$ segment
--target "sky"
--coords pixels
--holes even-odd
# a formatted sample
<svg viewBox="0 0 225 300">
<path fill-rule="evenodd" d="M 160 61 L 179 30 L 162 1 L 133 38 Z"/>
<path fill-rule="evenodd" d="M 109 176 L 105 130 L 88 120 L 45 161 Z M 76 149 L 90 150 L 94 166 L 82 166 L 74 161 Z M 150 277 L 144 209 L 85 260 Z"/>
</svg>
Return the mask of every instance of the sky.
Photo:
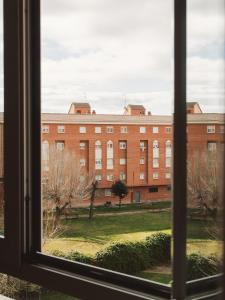
<svg viewBox="0 0 225 300">
<path fill-rule="evenodd" d="M 154 114 L 171 114 L 173 108 L 173 0 L 42 0 L 41 27 L 42 34 L 41 45 L 42 59 L 41 63 L 42 89 L 41 98 L 43 112 L 56 112 L 67 113 L 71 102 L 89 102 L 98 113 L 123 113 L 123 107 L 128 104 L 142 104 Z M 188 0 L 188 59 L 187 63 L 188 71 L 188 80 L 187 97 L 188 101 L 198 101 L 204 112 L 219 112 L 224 111 L 224 44 L 224 0 Z M 0 72 L 0 95 L 3 90 L 3 76 Z M 0 58 L 2 55 L 2 43 L 0 43 Z M 2 36 L 2 28 L 0 28 L 0 39 Z M 0 70 L 2 65 L 0 61 Z"/>
</svg>

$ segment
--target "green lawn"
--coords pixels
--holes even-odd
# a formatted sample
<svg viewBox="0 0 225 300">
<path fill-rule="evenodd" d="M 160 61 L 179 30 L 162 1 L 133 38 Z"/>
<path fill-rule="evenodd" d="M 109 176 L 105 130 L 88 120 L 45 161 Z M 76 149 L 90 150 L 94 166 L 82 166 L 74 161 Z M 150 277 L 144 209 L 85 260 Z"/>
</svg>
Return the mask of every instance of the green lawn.
<svg viewBox="0 0 225 300">
<path fill-rule="evenodd" d="M 73 250 L 82 252 L 85 254 L 93 255 L 98 251 L 106 247 L 114 241 L 122 241 L 126 240 L 131 241 L 140 240 L 158 231 L 161 231 L 171 233 L 171 216 L 170 212 L 159 212 L 155 213 L 151 212 L 143 211 L 143 213 L 126 215 L 101 216 L 97 216 L 92 220 L 84 218 L 63 221 L 64 226 L 63 231 L 59 237 L 47 242 L 44 249 L 46 251 L 59 250 L 66 252 Z M 204 221 L 194 220 L 188 220 L 188 253 L 200 251 L 202 253 L 207 253 L 218 252 L 217 248 L 220 243 L 212 240 L 208 230 L 209 223 L 206 228 Z"/>
</svg>

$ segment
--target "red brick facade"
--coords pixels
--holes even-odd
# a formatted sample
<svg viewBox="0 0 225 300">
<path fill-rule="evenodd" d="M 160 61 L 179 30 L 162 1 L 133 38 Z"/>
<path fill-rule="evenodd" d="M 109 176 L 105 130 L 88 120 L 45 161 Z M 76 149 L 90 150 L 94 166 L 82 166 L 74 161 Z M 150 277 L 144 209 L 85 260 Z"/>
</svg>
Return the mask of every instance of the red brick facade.
<svg viewBox="0 0 225 300">
<path fill-rule="evenodd" d="M 76 154 L 87 171 L 94 173 L 99 182 L 96 203 L 103 203 L 110 201 L 117 201 L 109 192 L 112 182 L 120 178 L 124 180 L 129 188 L 129 193 L 124 202 L 154 201 L 158 200 L 171 199 L 171 181 L 172 153 L 171 149 L 173 136 L 172 133 L 172 118 L 169 116 L 155 116 L 150 114 L 146 115 L 144 107 L 138 106 L 128 106 L 124 115 L 99 115 L 94 113 L 90 113 L 90 108 L 86 103 L 83 109 L 83 113 L 76 113 L 76 103 L 71 105 L 69 114 L 42 114 L 42 142 L 48 142 L 49 146 L 57 143 L 58 147 L 62 147 L 63 142 L 65 148 Z M 201 151 L 208 149 L 208 143 L 223 143 L 224 139 L 224 115 L 220 114 L 202 114 L 199 106 L 195 103 L 188 106 L 187 110 L 191 112 L 188 116 L 188 126 L 187 130 L 188 140 L 188 151 L 189 155 L 198 150 Z M 98 159 L 99 154 L 102 158 Z"/>
</svg>

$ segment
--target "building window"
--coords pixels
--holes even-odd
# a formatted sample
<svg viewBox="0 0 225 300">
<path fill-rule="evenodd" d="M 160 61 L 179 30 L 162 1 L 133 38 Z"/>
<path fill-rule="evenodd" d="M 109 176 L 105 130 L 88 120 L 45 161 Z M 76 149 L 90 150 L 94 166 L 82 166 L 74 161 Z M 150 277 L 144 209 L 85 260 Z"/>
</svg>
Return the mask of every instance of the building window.
<svg viewBox="0 0 225 300">
<path fill-rule="evenodd" d="M 146 127 L 140 127 L 139 130 L 140 133 L 146 133 Z"/>
<path fill-rule="evenodd" d="M 80 128 L 79 126 L 79 133 L 83 133 L 82 134 L 86 133 L 86 127 L 81 126 Z"/>
<path fill-rule="evenodd" d="M 172 147 L 171 143 L 171 142 L 172 141 L 168 140 L 166 142 L 166 157 L 172 157 L 172 152 L 171 145 Z"/>
<path fill-rule="evenodd" d="M 101 132 L 101 127 L 95 127 L 95 133 L 100 134 Z"/>
<path fill-rule="evenodd" d="M 150 193 L 154 193 L 158 192 L 158 187 L 150 187 L 149 190 Z"/>
<path fill-rule="evenodd" d="M 99 174 L 95 176 L 95 180 L 100 181 L 102 180 L 102 176 Z"/>
<path fill-rule="evenodd" d="M 215 125 L 208 125 L 207 128 L 207 133 L 215 133 Z"/>
<path fill-rule="evenodd" d="M 49 126 L 47 125 L 43 125 L 42 128 L 42 133 L 49 133 Z"/>
<path fill-rule="evenodd" d="M 119 148 L 122 149 L 126 149 L 126 142 L 119 142 Z"/>
<path fill-rule="evenodd" d="M 105 196 L 112 196 L 112 193 L 110 189 L 105 189 Z"/>
<path fill-rule="evenodd" d="M 100 141 L 96 141 L 95 144 L 95 169 L 102 169 L 102 150 L 101 143 Z"/>
<path fill-rule="evenodd" d="M 81 159 L 80 160 L 80 166 L 83 166 L 81 167 L 85 166 L 85 159 L 83 158 Z"/>
<path fill-rule="evenodd" d="M 207 145 L 208 151 L 209 151 L 213 152 L 217 150 L 217 143 L 215 142 L 208 142 Z"/>
<path fill-rule="evenodd" d="M 221 125 L 220 128 L 220 133 L 223 134 L 225 133 L 225 126 L 223 125 Z"/>
<path fill-rule="evenodd" d="M 143 151 L 146 149 L 145 143 L 146 142 L 142 141 L 140 143 L 140 150 Z"/>
<path fill-rule="evenodd" d="M 86 146 L 85 142 L 80 142 L 79 146 L 80 144 L 80 150 L 85 150 Z"/>
<path fill-rule="evenodd" d="M 170 127 L 165 127 L 165 133 L 171 133 L 172 132 L 172 128 Z"/>
<path fill-rule="evenodd" d="M 123 172 L 121 172 L 120 175 L 120 180 L 126 180 L 126 174 Z"/>
<path fill-rule="evenodd" d="M 159 178 L 159 174 L 155 172 L 153 174 L 153 179 L 158 179 Z"/>
<path fill-rule="evenodd" d="M 153 143 L 153 160 L 155 158 L 159 158 L 159 145 L 158 141 L 155 140 Z"/>
<path fill-rule="evenodd" d="M 107 158 L 107 169 L 113 169 L 113 159 L 111 158 Z"/>
<path fill-rule="evenodd" d="M 159 168 L 159 159 L 157 158 L 153 158 L 153 168 Z"/>
<path fill-rule="evenodd" d="M 65 142 L 63 141 L 56 141 L 56 149 L 60 151 L 63 151 L 65 148 Z"/>
<path fill-rule="evenodd" d="M 113 148 L 113 143 L 112 141 L 108 141 L 107 144 L 107 169 L 113 169 L 113 159 L 114 155 Z"/>
<path fill-rule="evenodd" d="M 145 164 L 145 158 L 140 158 L 140 163 L 141 165 Z"/>
<path fill-rule="evenodd" d="M 126 165 L 126 159 L 124 158 L 120 158 L 120 165 Z"/>
<path fill-rule="evenodd" d="M 145 174 L 144 173 L 140 173 L 140 177 L 139 175 L 140 180 L 144 180 L 145 178 Z"/>
<path fill-rule="evenodd" d="M 170 173 L 166 173 L 165 176 L 166 179 L 171 179 L 171 174 Z"/>
<path fill-rule="evenodd" d="M 112 174 L 108 174 L 110 175 L 107 175 L 107 181 L 113 181 L 114 176 Z"/>
<path fill-rule="evenodd" d="M 60 125 L 56 128 L 58 128 L 58 133 L 65 133 L 65 126 L 64 125 Z"/>
<path fill-rule="evenodd" d="M 153 133 L 159 133 L 159 128 L 157 127 L 153 127 L 152 130 Z"/>
<path fill-rule="evenodd" d="M 48 141 L 43 141 L 42 144 L 42 157 L 43 171 L 49 171 L 49 145 Z"/>
<path fill-rule="evenodd" d="M 113 133 L 113 127 L 112 126 L 108 126 L 107 129 L 107 133 Z"/>
<path fill-rule="evenodd" d="M 121 126 L 120 128 L 120 132 L 123 133 L 128 133 L 128 129 L 127 126 Z"/>
<path fill-rule="evenodd" d="M 171 167 L 171 157 L 166 157 L 166 166 L 167 168 Z"/>
</svg>

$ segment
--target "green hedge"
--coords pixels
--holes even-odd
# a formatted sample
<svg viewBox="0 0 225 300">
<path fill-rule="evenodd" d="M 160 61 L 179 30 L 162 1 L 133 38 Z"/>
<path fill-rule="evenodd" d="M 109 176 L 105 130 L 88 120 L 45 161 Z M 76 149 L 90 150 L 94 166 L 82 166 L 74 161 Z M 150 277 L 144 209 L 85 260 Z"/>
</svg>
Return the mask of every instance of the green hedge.
<svg viewBox="0 0 225 300">
<path fill-rule="evenodd" d="M 145 244 L 146 243 L 138 242 L 135 243 L 129 242 L 126 243 L 120 242 L 111 245 L 104 250 L 100 251 L 96 254 L 96 264 L 101 267 L 114 270 L 120 272 L 131 274 L 134 274 L 149 267 L 152 263 L 148 254 L 148 250 Z"/>
<path fill-rule="evenodd" d="M 67 253 L 65 253 L 59 250 L 55 250 L 51 252 L 51 255 L 64 258 L 70 260 L 84 263 L 89 264 L 94 264 L 94 260 L 91 256 L 85 255 L 77 251 L 71 251 Z"/>
<path fill-rule="evenodd" d="M 152 261 L 154 261 L 154 264 L 160 264 L 169 263 L 171 260 L 171 237 L 169 234 L 161 233 L 156 233 L 151 236 L 146 238 L 146 247 L 147 247 L 149 251 L 149 255 Z"/>
<path fill-rule="evenodd" d="M 187 256 L 187 279 L 188 281 L 205 277 L 214 275 L 219 273 L 220 265 L 218 258 L 214 255 L 207 256 L 205 257 L 200 254 L 196 253 L 194 253 Z"/>
</svg>

